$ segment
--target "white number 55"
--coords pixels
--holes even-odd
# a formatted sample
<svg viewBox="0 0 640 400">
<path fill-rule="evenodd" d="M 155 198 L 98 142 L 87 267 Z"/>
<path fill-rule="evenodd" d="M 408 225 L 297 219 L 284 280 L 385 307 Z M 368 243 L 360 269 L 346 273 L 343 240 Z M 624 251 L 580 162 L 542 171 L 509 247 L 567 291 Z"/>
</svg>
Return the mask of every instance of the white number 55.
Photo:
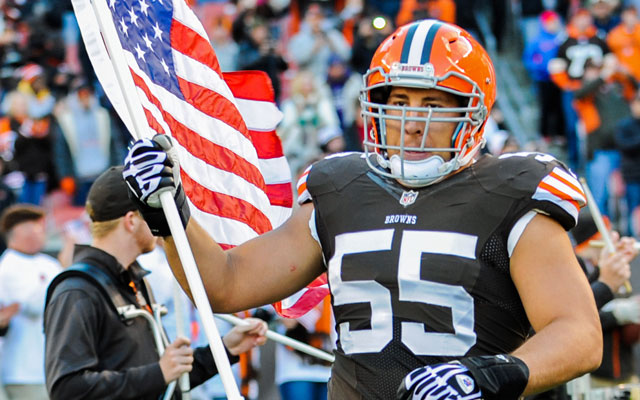
<svg viewBox="0 0 640 400">
<path fill-rule="evenodd" d="M 425 231 L 404 231 L 401 243 L 398 267 L 399 300 L 429 304 L 451 308 L 454 333 L 425 332 L 424 324 L 420 322 L 401 322 L 401 340 L 415 355 L 436 355 L 453 356 L 464 355 L 476 342 L 476 335 L 474 331 L 474 300 L 463 287 L 428 281 L 420 280 L 420 265 L 422 253 L 444 254 L 474 259 L 477 237 L 451 232 Z M 339 325 L 340 341 L 345 354 L 379 352 L 392 340 L 393 332 L 392 318 L 393 314 L 390 290 L 374 280 L 342 281 L 342 260 L 344 255 L 376 251 L 391 250 L 394 229 L 386 229 L 342 234 L 335 238 L 335 254 L 328 263 L 329 281 L 336 306 L 353 303 L 369 302 L 371 306 L 371 329 L 351 330 L 348 322 L 344 322 Z"/>
</svg>

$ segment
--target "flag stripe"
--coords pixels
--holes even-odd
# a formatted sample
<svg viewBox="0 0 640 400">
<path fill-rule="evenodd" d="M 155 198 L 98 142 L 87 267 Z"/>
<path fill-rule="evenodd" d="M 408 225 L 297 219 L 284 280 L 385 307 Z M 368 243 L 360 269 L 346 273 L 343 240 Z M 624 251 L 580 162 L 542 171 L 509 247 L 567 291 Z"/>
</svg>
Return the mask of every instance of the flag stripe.
<svg viewBox="0 0 640 400">
<path fill-rule="evenodd" d="M 249 131 L 252 141 L 256 147 L 257 154 L 260 159 L 278 158 L 283 156 L 283 151 L 280 139 L 275 131 L 260 132 L 253 130 Z"/>
<path fill-rule="evenodd" d="M 289 182 L 287 183 L 277 184 L 273 184 L 267 185 L 267 194 L 270 199 L 272 199 L 271 204 L 276 206 L 289 207 L 289 208 L 293 206 L 293 201 L 291 195 L 291 183 Z"/>
<path fill-rule="evenodd" d="M 262 175 L 257 167 L 247 162 L 244 158 L 237 156 L 234 152 L 223 146 L 213 143 L 199 135 L 173 118 L 173 115 L 164 110 L 161 103 L 151 92 L 142 78 L 132 71 L 131 72 L 137 87 L 143 91 L 149 101 L 159 109 L 165 121 L 171 129 L 172 135 L 182 146 L 190 150 L 191 153 L 211 165 L 223 170 L 232 172 L 259 188 L 264 187 L 264 181 Z"/>
<path fill-rule="evenodd" d="M 217 73 L 221 73 L 219 64 L 215 55 L 211 50 L 211 45 L 208 40 L 203 37 L 198 33 L 174 18 L 172 23 L 171 32 L 171 45 L 175 50 L 188 56 L 198 61 L 207 66 Z"/>
<path fill-rule="evenodd" d="M 253 101 L 260 101 L 273 103 L 275 97 L 275 93 L 272 86 L 270 85 L 265 86 L 265 81 L 269 80 L 268 76 L 265 72 L 259 71 L 243 71 L 239 72 L 223 72 L 223 78 L 232 91 L 236 99 L 249 99 Z M 264 90 L 254 90 L 257 88 L 261 88 Z"/>
<path fill-rule="evenodd" d="M 202 38 L 208 41 L 208 36 L 204 28 L 201 23 L 193 12 L 188 6 L 184 0 L 172 0 L 173 12 L 173 20 L 181 23 L 188 27 L 192 28 Z M 215 53 L 209 45 L 211 53 L 215 55 Z"/>
<path fill-rule="evenodd" d="M 195 107 L 178 98 L 173 94 L 161 86 L 155 84 L 135 65 L 130 64 L 135 62 L 131 54 L 126 54 L 131 69 L 135 74 L 134 78 L 141 78 L 145 85 L 147 97 L 150 92 L 156 101 L 153 103 L 160 109 L 169 112 L 174 119 L 206 139 L 221 146 L 231 149 L 238 154 L 243 156 L 248 161 L 257 166 L 257 158 L 256 151 L 249 138 L 239 134 L 227 124 L 205 114 Z"/>
<path fill-rule="evenodd" d="M 274 184 L 287 183 L 291 184 L 291 172 L 286 159 L 283 155 L 282 157 L 267 159 L 260 159 L 259 162 L 260 170 L 264 172 L 264 176 L 266 184 Z"/>
<path fill-rule="evenodd" d="M 251 203 L 226 194 L 211 191 L 199 184 L 186 174 L 181 174 L 185 192 L 195 207 L 207 213 L 216 215 L 230 219 L 243 222 L 251 227 L 260 235 L 272 229 L 271 224 L 267 216 L 258 209 Z"/>
<path fill-rule="evenodd" d="M 208 115 L 214 118 L 224 122 L 244 136 L 250 138 L 247 128 L 241 116 L 233 104 L 225 97 L 217 93 L 199 85 L 186 81 L 178 76 L 179 86 L 188 102 Z"/>
</svg>

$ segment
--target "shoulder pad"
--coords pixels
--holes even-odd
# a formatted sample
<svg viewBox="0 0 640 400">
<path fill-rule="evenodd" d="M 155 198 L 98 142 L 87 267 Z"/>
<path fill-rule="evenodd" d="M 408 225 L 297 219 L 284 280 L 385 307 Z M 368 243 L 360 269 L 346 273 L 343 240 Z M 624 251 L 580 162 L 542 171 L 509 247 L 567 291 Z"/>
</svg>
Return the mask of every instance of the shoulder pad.
<svg viewBox="0 0 640 400">
<path fill-rule="evenodd" d="M 346 152 L 342 153 L 333 154 L 313 164 L 306 169 L 300 178 L 297 185 L 298 193 L 298 203 L 302 204 L 309 201 L 315 196 L 333 191 L 339 190 L 355 179 L 370 171 L 363 154 L 358 152 Z"/>
<path fill-rule="evenodd" d="M 487 168 L 479 169 L 477 176 L 481 184 L 487 190 L 509 196 L 531 200 L 534 208 L 556 219 L 567 230 L 575 226 L 580 208 L 586 204 L 586 196 L 576 176 L 564 164 L 549 154 L 520 152 L 502 155 L 487 162 Z"/>
</svg>

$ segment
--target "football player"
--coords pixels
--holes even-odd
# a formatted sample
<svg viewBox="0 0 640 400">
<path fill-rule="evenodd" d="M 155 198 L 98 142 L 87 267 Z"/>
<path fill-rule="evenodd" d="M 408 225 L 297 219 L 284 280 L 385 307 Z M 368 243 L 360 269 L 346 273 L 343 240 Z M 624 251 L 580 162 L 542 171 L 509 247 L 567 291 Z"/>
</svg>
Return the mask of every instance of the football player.
<svg viewBox="0 0 640 400">
<path fill-rule="evenodd" d="M 514 399 L 559 384 L 596 368 L 601 358 L 601 330 L 592 293 L 574 255 L 566 230 L 574 226 L 585 197 L 579 183 L 569 170 L 549 155 L 526 153 L 476 157 L 484 142 L 483 128 L 496 97 L 496 78 L 491 60 L 483 48 L 462 28 L 435 20 L 422 20 L 400 27 L 380 45 L 365 76 L 361 102 L 366 124 L 365 152 L 334 155 L 309 167 L 298 183 L 299 206 L 283 226 L 224 252 L 195 221 L 191 221 L 169 142 L 163 137 L 138 141 L 127 156 L 125 176 L 145 218 L 159 235 L 170 236 L 160 211 L 148 203 L 161 187 L 173 189 L 196 261 L 215 312 L 233 312 L 275 302 L 296 292 L 327 270 L 339 339 L 329 387 L 330 399 L 414 398 L 445 399 Z M 174 273 L 188 291 L 173 241 L 169 236 L 167 250 Z"/>
</svg>

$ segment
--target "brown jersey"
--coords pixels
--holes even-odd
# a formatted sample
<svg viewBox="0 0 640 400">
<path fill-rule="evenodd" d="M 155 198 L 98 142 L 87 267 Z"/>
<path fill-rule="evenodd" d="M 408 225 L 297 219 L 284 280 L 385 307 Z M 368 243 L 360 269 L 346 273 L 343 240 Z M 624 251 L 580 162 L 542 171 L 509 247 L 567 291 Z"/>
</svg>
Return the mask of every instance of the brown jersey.
<svg viewBox="0 0 640 400">
<path fill-rule="evenodd" d="M 331 389 L 332 398 L 391 399 L 405 374 L 417 367 L 473 355 L 509 353 L 522 344 L 530 330 L 530 325 L 509 272 L 509 235 L 518 220 L 533 209 L 555 218 L 566 229 L 573 227 L 584 198 L 578 181 L 563 165 L 547 154 L 521 153 L 500 158 L 486 156 L 470 167 L 434 185 L 410 190 L 373 172 L 367 165 L 363 154 L 356 153 L 326 159 L 315 164 L 301 180 L 302 193 L 299 202 L 313 200 L 316 230 L 327 266 L 338 340 Z"/>
</svg>

